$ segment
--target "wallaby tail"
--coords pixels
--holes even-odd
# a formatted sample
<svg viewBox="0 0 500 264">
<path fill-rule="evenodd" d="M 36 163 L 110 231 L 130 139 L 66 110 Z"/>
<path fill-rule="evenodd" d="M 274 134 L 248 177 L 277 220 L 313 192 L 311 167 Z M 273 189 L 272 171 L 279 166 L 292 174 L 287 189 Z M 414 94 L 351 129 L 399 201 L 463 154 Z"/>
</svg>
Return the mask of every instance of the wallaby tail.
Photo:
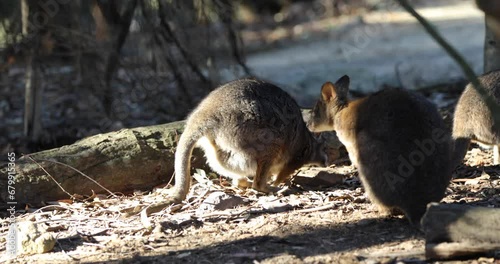
<svg viewBox="0 0 500 264">
<path fill-rule="evenodd" d="M 174 167 L 175 171 L 175 185 L 173 189 L 173 194 L 175 202 L 180 202 L 185 199 L 189 191 L 191 180 L 190 170 L 191 166 L 191 158 L 192 152 L 196 143 L 202 136 L 202 132 L 200 128 L 195 128 L 193 129 L 186 127 L 179 140 L 175 154 L 175 163 Z"/>
</svg>

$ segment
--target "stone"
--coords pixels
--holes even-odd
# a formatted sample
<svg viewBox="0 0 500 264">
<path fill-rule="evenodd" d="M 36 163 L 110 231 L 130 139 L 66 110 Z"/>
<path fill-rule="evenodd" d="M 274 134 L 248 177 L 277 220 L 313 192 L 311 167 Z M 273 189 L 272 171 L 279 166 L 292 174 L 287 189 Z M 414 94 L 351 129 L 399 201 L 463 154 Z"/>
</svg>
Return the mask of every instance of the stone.
<svg viewBox="0 0 500 264">
<path fill-rule="evenodd" d="M 26 255 L 30 255 L 44 253 L 51 251 L 55 247 L 56 240 L 52 233 L 46 231 L 46 229 L 40 224 L 36 224 L 32 222 L 28 221 L 16 223 L 17 254 Z"/>
</svg>

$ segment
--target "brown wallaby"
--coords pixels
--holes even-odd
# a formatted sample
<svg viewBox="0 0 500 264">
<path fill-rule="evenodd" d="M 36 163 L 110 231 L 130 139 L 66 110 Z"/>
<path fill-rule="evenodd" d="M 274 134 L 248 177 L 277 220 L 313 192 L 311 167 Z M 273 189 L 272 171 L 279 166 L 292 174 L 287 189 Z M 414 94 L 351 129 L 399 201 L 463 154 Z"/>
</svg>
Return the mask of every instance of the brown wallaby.
<svg viewBox="0 0 500 264">
<path fill-rule="evenodd" d="M 459 165 L 465 156 L 471 139 L 487 145 L 493 145 L 494 163 L 496 164 L 500 163 L 500 158 L 498 145 L 500 144 L 500 133 L 499 124 L 495 124 L 492 114 L 483 100 L 478 93 L 472 86 L 472 84 L 468 84 L 462 94 L 458 101 L 455 109 L 452 136 L 455 144 L 452 161 L 453 166 Z M 483 87 L 485 87 L 489 94 L 494 97 L 497 103 L 500 103 L 500 71 L 492 71 L 479 77 L 479 80 Z"/>
<path fill-rule="evenodd" d="M 308 127 L 316 132 L 335 130 L 340 141 L 345 145 L 352 163 L 357 167 L 361 181 L 371 201 L 379 206 L 384 213 L 393 213 L 401 209 L 412 224 L 419 226 L 419 222 L 429 202 L 441 200 L 449 183 L 451 176 L 450 156 L 451 140 L 444 123 L 435 106 L 421 95 L 400 89 L 392 89 L 384 90 L 363 98 L 351 101 L 348 100 L 349 76 L 343 76 L 334 84 L 327 82 L 321 87 L 321 96 L 312 111 Z"/>
<path fill-rule="evenodd" d="M 277 175 L 274 181 L 274 186 L 288 179 L 295 170 L 306 164 L 325 165 L 327 159 L 322 142 L 316 140 L 306 126 L 299 107 L 292 97 L 281 89 L 269 83 L 253 79 L 242 79 L 227 83 L 211 92 L 188 117 L 185 129 L 180 138 L 175 155 L 175 185 L 173 191 L 174 202 L 180 202 L 185 198 L 189 190 L 191 178 L 190 173 L 190 160 L 193 149 L 197 143 L 204 150 L 208 163 L 213 170 L 219 174 L 233 179 L 233 184 L 242 187 L 250 187 L 249 178 L 253 178 L 252 189 L 263 192 L 270 192 L 270 187 L 266 184 L 272 175 Z"/>
</svg>

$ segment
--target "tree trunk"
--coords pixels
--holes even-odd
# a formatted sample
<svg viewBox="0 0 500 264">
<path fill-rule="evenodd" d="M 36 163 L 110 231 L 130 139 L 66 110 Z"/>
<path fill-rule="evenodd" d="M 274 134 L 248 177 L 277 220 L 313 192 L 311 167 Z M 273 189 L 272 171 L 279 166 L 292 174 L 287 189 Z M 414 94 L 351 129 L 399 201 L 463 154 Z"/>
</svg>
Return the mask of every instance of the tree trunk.
<svg viewBox="0 0 500 264">
<path fill-rule="evenodd" d="M 77 41 L 72 43 L 73 48 L 75 53 L 74 57 L 75 77 L 75 84 L 80 85 L 83 77 L 82 74 L 82 47 L 81 42 Z M 71 6 L 71 11 L 73 14 L 72 18 L 73 20 L 71 24 L 72 29 L 76 32 L 82 32 L 81 23 L 81 0 L 75 0 L 77 1 L 72 1 Z"/>
<path fill-rule="evenodd" d="M 133 16 L 137 6 L 137 0 L 132 0 L 125 2 L 123 14 L 118 13 L 118 6 L 116 1 L 102 1 L 94 0 L 92 3 L 92 13 L 96 26 L 96 40 L 101 41 L 101 45 L 107 47 L 105 48 L 106 56 L 106 62 L 103 79 L 104 80 L 103 95 L 103 105 L 108 116 L 111 116 L 113 100 L 112 79 L 118 67 L 119 57 L 120 53 L 128 35 Z"/>
<path fill-rule="evenodd" d="M 32 42 L 26 54 L 25 92 L 24 127 L 24 135 L 31 141 L 38 141 L 41 133 L 41 113 L 42 93 L 41 88 L 38 84 L 37 72 L 35 46 Z M 31 6 L 30 5 L 31 2 L 27 0 L 21 0 L 22 24 L 22 33 L 25 38 L 29 39 L 28 34 L 32 33 L 29 24 Z M 34 37 L 33 40 L 39 37 Z"/>
<path fill-rule="evenodd" d="M 496 208 L 477 207 L 464 205 L 450 204 L 439 204 L 435 203 L 430 205 L 422 220 L 422 228 L 425 233 L 426 241 L 426 256 L 429 258 L 453 258 L 490 252 L 496 250 L 500 250 L 500 209 Z"/>
<path fill-rule="evenodd" d="M 500 68 L 500 5 L 499 1 L 483 0 L 476 0 L 476 3 L 479 9 L 481 9 L 485 14 L 485 33 L 484 56 L 484 72 L 489 72 L 493 70 L 499 70 Z"/>
<path fill-rule="evenodd" d="M 495 70 L 500 70 L 500 22 L 496 18 L 486 15 L 485 20 L 486 31 L 485 32 L 484 57 L 484 72 L 489 72 Z"/>
</svg>

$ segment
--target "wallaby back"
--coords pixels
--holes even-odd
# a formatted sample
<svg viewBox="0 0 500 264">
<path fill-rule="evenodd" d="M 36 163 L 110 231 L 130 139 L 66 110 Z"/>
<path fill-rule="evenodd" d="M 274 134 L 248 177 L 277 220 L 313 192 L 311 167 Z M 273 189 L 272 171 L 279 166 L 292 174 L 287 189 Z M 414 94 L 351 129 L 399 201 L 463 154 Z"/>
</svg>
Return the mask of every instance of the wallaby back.
<svg viewBox="0 0 500 264">
<path fill-rule="evenodd" d="M 322 89 L 322 97 L 316 104 L 329 113 L 317 113 L 316 106 L 312 113 L 312 122 L 309 126 L 313 132 L 318 125 L 314 123 L 315 116 L 325 116 L 331 119 L 326 121 L 320 118 L 315 121 L 323 124 L 323 129 L 327 129 L 325 125 L 330 120 L 331 129 L 336 131 L 341 142 L 346 146 L 350 159 L 358 169 L 360 178 L 371 201 L 380 206 L 383 211 L 392 212 L 395 208 L 403 211 L 412 224 L 418 225 L 428 203 L 442 199 L 451 177 L 450 156 L 451 146 L 450 136 L 442 119 L 434 105 L 422 96 L 415 93 L 399 89 L 392 89 L 384 90 L 364 98 L 348 102 L 347 97 L 346 81 L 341 79 L 337 84 L 326 83 Z"/>
<path fill-rule="evenodd" d="M 177 202 L 184 199 L 188 192 L 190 184 L 190 158 L 193 149 L 197 143 L 203 148 L 210 167 L 220 174 L 235 179 L 237 183 L 242 183 L 242 179 L 253 178 L 252 188 L 265 192 L 269 191 L 267 183 L 271 175 L 277 175 L 275 185 L 287 179 L 294 170 L 307 163 L 325 163 L 325 156 L 322 144 L 315 140 L 303 121 L 301 111 L 296 102 L 285 92 L 272 84 L 253 79 L 241 79 L 226 84 L 211 92 L 188 117 L 184 133 L 181 135 L 175 157 L 175 179 L 174 196 Z"/>
<path fill-rule="evenodd" d="M 458 101 L 455 109 L 452 136 L 455 142 L 455 146 L 453 156 L 453 165 L 455 166 L 461 163 L 466 153 L 471 138 L 484 144 L 493 145 L 500 145 L 500 130 L 495 129 L 496 125 L 491 112 L 484 101 L 472 86 L 472 84 L 468 84 L 462 94 Z M 500 103 L 500 71 L 493 71 L 479 77 L 480 83 L 487 89 L 488 93 L 494 97 L 497 103 Z M 495 163 L 499 162 L 497 156 Z"/>
</svg>

